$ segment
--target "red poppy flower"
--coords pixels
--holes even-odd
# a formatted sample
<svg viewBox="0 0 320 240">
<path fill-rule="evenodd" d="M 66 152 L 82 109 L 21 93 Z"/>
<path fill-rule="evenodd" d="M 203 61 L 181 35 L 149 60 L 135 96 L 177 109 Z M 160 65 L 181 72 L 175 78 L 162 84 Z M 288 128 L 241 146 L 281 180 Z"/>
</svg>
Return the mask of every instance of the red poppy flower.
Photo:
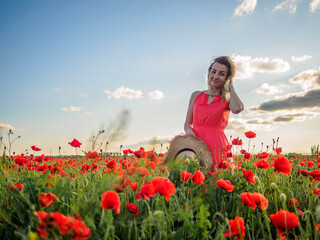
<svg viewBox="0 0 320 240">
<path fill-rule="evenodd" d="M 232 183 L 228 180 L 225 180 L 221 179 L 217 181 L 217 187 L 223 189 L 224 189 L 229 192 L 232 192 L 235 186 L 231 184 Z"/>
<path fill-rule="evenodd" d="M 156 177 L 150 182 L 154 185 L 155 191 L 161 195 L 165 196 L 165 199 L 168 201 L 170 201 L 170 196 L 174 194 L 176 191 L 174 184 L 167 178 L 165 177 Z"/>
<path fill-rule="evenodd" d="M 136 215 L 137 217 L 139 214 L 139 208 L 138 210 L 136 204 L 130 203 L 126 203 L 126 207 L 128 208 L 128 211 Z"/>
<path fill-rule="evenodd" d="M 235 145 L 240 145 L 240 147 L 243 143 L 241 142 L 243 141 L 238 138 L 236 138 L 232 140 L 232 144 Z"/>
<path fill-rule="evenodd" d="M 283 148 L 279 147 L 275 149 L 277 150 L 276 151 L 277 155 L 280 155 L 281 151 L 282 153 L 282 149 Z"/>
<path fill-rule="evenodd" d="M 141 196 L 145 198 L 145 199 L 149 201 L 151 199 L 148 197 L 153 197 L 156 193 L 154 186 L 151 182 L 147 182 L 143 184 L 139 193 L 136 194 L 136 198 L 139 199 L 141 199 Z"/>
<path fill-rule="evenodd" d="M 307 165 L 310 169 L 311 168 L 314 166 L 314 163 L 312 162 L 308 162 Z"/>
<path fill-rule="evenodd" d="M 289 208 L 292 206 L 298 206 L 299 204 L 298 200 L 294 198 L 290 198 L 289 203 Z"/>
<path fill-rule="evenodd" d="M 197 170 L 193 175 L 191 179 L 192 182 L 198 184 L 203 184 L 204 179 L 205 181 L 205 177 L 204 175 L 201 171 Z"/>
<path fill-rule="evenodd" d="M 16 156 L 13 158 L 13 162 L 14 160 L 16 163 L 17 164 L 21 166 L 22 166 L 29 163 L 29 162 L 28 158 L 25 157 L 21 155 L 22 156 Z"/>
<path fill-rule="evenodd" d="M 256 207 L 256 204 L 252 197 L 251 198 L 251 194 L 247 192 L 243 193 L 240 194 L 240 195 L 242 202 L 242 204 L 244 204 L 253 209 L 254 211 Z"/>
<path fill-rule="evenodd" d="M 310 175 L 314 180 L 319 181 L 320 181 L 320 170 L 313 170 L 315 171 L 311 171 L 310 174 Z"/>
<path fill-rule="evenodd" d="M 186 171 L 183 171 L 181 174 L 181 181 L 184 182 L 188 181 L 191 175 L 192 174 Z"/>
<path fill-rule="evenodd" d="M 245 154 L 246 152 L 246 150 L 242 149 L 240 151 L 241 154 Z"/>
<path fill-rule="evenodd" d="M 288 211 L 284 211 L 283 209 L 280 209 L 278 212 L 269 216 L 272 221 L 273 225 L 277 228 L 278 234 L 281 236 L 299 225 L 299 220 L 296 214 Z"/>
<path fill-rule="evenodd" d="M 255 193 L 251 193 L 251 196 L 254 201 L 258 206 L 260 208 L 263 210 L 266 210 L 268 207 L 268 200 L 263 194 L 256 192 Z"/>
<path fill-rule="evenodd" d="M 255 183 L 253 171 L 249 170 L 247 172 L 247 170 L 243 168 L 242 171 L 246 180 L 247 181 L 253 184 L 254 185 Z"/>
<path fill-rule="evenodd" d="M 47 227 L 46 221 L 48 214 L 46 212 L 40 211 L 38 212 L 34 212 L 35 215 L 39 217 L 40 224 L 37 229 L 38 234 L 43 238 L 46 239 L 48 238 L 48 234 L 46 230 L 45 229 L 46 225 Z"/>
<path fill-rule="evenodd" d="M 79 147 L 83 144 L 81 143 L 77 140 L 74 138 L 72 142 L 68 142 L 70 146 L 71 145 L 73 147 L 77 148 L 81 148 Z"/>
<path fill-rule="evenodd" d="M 244 159 L 250 159 L 251 155 L 249 152 L 246 152 L 244 155 Z"/>
<path fill-rule="evenodd" d="M 40 196 L 39 202 L 42 207 L 46 207 L 50 205 L 51 205 L 54 200 L 57 200 L 56 195 L 51 193 L 41 193 Z"/>
<path fill-rule="evenodd" d="M 24 188 L 24 186 L 23 185 L 19 183 L 15 183 L 14 185 L 10 185 L 9 187 L 12 191 L 15 187 L 18 188 L 20 190 Z"/>
<path fill-rule="evenodd" d="M 246 137 L 249 138 L 255 138 L 256 137 L 256 133 L 255 133 L 251 131 L 247 131 L 249 132 L 245 132 Z"/>
<path fill-rule="evenodd" d="M 291 164 L 289 160 L 285 157 L 283 156 L 280 156 L 276 157 L 273 164 L 271 165 L 274 167 L 274 171 L 276 171 L 276 172 L 288 175 L 291 173 Z"/>
<path fill-rule="evenodd" d="M 320 195 L 320 189 L 315 189 L 314 192 L 315 195 Z"/>
<path fill-rule="evenodd" d="M 85 156 L 88 158 L 98 158 L 98 153 L 95 151 L 91 152 L 90 150 L 89 152 L 85 152 Z"/>
<path fill-rule="evenodd" d="M 266 152 L 261 152 L 263 153 L 258 153 L 258 157 L 262 159 L 268 158 L 270 154 Z"/>
<path fill-rule="evenodd" d="M 106 210 L 109 209 L 114 209 L 116 210 L 116 214 L 119 214 L 120 212 L 120 199 L 118 195 L 115 191 L 107 191 L 103 193 L 101 197 L 101 204 L 102 208 Z"/>
<path fill-rule="evenodd" d="M 262 169 L 268 169 L 269 168 L 269 164 L 268 161 L 267 161 L 263 159 L 258 161 L 253 165 L 257 165 L 255 166 Z"/>
<path fill-rule="evenodd" d="M 229 220 L 230 229 L 229 227 L 226 232 L 223 236 L 224 238 L 229 237 L 236 236 L 237 238 L 237 240 L 241 239 L 245 237 L 245 228 L 244 221 L 242 217 L 235 217 L 234 220 Z"/>
<path fill-rule="evenodd" d="M 300 170 L 300 173 L 304 176 L 308 176 L 309 174 L 310 173 L 306 170 L 302 170 L 304 169 Z"/>
<path fill-rule="evenodd" d="M 31 149 L 34 151 L 41 151 L 41 149 L 35 146 L 31 146 Z"/>
</svg>

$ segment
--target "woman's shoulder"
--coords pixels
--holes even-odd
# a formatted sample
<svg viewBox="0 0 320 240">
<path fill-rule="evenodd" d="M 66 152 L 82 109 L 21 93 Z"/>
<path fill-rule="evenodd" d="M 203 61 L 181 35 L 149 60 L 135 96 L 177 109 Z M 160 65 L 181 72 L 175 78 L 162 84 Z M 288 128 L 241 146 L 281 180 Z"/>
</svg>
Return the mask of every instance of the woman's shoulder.
<svg viewBox="0 0 320 240">
<path fill-rule="evenodd" d="M 205 91 L 194 91 L 191 96 L 191 98 L 195 99 L 197 96 L 203 92 Z"/>
</svg>

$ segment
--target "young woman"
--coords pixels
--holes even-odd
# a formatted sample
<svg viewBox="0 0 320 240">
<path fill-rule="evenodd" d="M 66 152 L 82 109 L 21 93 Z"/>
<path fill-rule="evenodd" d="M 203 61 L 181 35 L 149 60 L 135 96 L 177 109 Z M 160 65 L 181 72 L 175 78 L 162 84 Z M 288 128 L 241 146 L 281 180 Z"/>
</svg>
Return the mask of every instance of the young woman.
<svg viewBox="0 0 320 240">
<path fill-rule="evenodd" d="M 236 70 L 235 65 L 229 56 L 222 56 L 214 59 L 214 60 L 208 69 L 207 80 L 208 90 L 193 92 L 190 99 L 184 128 L 187 136 L 188 134 L 193 135 L 203 140 L 207 145 L 211 152 L 213 159 L 213 170 L 218 168 L 219 165 L 222 161 L 227 159 L 227 155 L 225 149 L 228 144 L 228 141 L 224 133 L 224 130 L 227 125 L 230 111 L 235 114 L 237 114 L 243 110 L 244 106 L 234 89 L 233 84 L 233 79 Z"/>
</svg>

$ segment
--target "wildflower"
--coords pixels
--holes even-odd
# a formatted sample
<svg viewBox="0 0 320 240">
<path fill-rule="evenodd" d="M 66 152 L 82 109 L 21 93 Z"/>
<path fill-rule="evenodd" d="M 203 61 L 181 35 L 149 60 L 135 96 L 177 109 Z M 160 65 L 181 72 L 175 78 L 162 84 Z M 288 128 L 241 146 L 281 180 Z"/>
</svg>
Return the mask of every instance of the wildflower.
<svg viewBox="0 0 320 240">
<path fill-rule="evenodd" d="M 244 159 L 250 159 L 251 155 L 249 152 L 245 152 L 247 153 L 244 153 Z"/>
<path fill-rule="evenodd" d="M 282 149 L 283 148 L 280 147 L 276 148 L 276 152 L 278 156 L 279 156 L 282 151 Z"/>
<path fill-rule="evenodd" d="M 238 138 L 236 138 L 232 140 L 232 144 L 235 145 L 240 145 L 240 147 L 243 143 L 241 142 L 243 141 Z"/>
<path fill-rule="evenodd" d="M 41 151 L 41 149 L 35 146 L 31 146 L 31 149 L 34 151 Z"/>
<path fill-rule="evenodd" d="M 126 207 L 128 208 L 128 211 L 136 215 L 137 217 L 139 214 L 139 208 L 138 210 L 136 204 L 130 203 L 126 203 Z"/>
<path fill-rule="evenodd" d="M 265 159 L 269 157 L 270 154 L 266 152 L 261 152 L 263 153 L 258 153 L 258 157 L 261 159 Z"/>
<path fill-rule="evenodd" d="M 69 142 L 67 143 L 73 147 L 78 148 L 81 148 L 79 147 L 83 144 L 81 143 L 77 140 L 74 138 L 72 142 Z"/>
<path fill-rule="evenodd" d="M 199 184 L 203 184 L 204 179 L 205 181 L 205 177 L 204 175 L 201 171 L 197 170 L 192 176 L 191 181 L 194 183 Z"/>
<path fill-rule="evenodd" d="M 256 133 L 255 133 L 251 131 L 247 131 L 249 132 L 245 132 L 246 137 L 249 138 L 255 138 L 256 137 Z"/>
<path fill-rule="evenodd" d="M 167 178 L 165 177 L 156 177 L 151 181 L 154 186 L 156 192 L 157 192 L 161 195 L 165 196 L 165 199 L 168 201 L 170 201 L 170 196 L 174 194 L 176 191 L 174 184 Z"/>
<path fill-rule="evenodd" d="M 243 168 L 242 171 L 244 175 L 244 177 L 246 180 L 247 181 L 253 184 L 253 185 L 255 184 L 253 171 L 249 170 L 247 172 L 247 170 Z"/>
<path fill-rule="evenodd" d="M 85 156 L 88 158 L 98 158 L 98 153 L 95 151 L 91 152 L 90 150 L 89 152 L 85 152 Z"/>
<path fill-rule="evenodd" d="M 50 205 L 51 205 L 54 200 L 57 200 L 56 195 L 51 193 L 41 193 L 40 196 L 39 202 L 42 207 L 46 207 Z"/>
<path fill-rule="evenodd" d="M 278 212 L 269 216 L 272 221 L 273 224 L 276 228 L 280 237 L 281 237 L 286 233 L 299 225 L 299 221 L 297 215 L 294 213 L 287 211 L 282 210 L 284 209 L 280 209 Z"/>
<path fill-rule="evenodd" d="M 120 212 L 120 199 L 117 193 L 113 191 L 107 191 L 103 193 L 101 197 L 101 204 L 102 208 L 106 210 L 109 209 L 114 209 L 116 210 L 116 214 L 119 214 Z"/>
<path fill-rule="evenodd" d="M 275 158 L 274 163 L 271 165 L 274 167 L 274 171 L 276 171 L 276 172 L 288 175 L 291 173 L 291 164 L 289 160 L 286 157 L 282 156 L 277 156 L 279 157 Z"/>
<path fill-rule="evenodd" d="M 153 197 L 156 193 L 154 186 L 151 182 L 147 182 L 143 184 L 139 193 L 136 194 L 136 198 L 139 199 L 141 199 L 141 196 L 145 198 L 145 199 L 149 201 L 151 199 L 148 197 Z"/>
<path fill-rule="evenodd" d="M 269 165 L 268 161 L 267 161 L 263 159 L 258 161 L 254 164 L 257 168 L 266 169 L 270 168 L 269 167 Z"/>
<path fill-rule="evenodd" d="M 309 174 L 310 173 L 306 170 L 302 170 L 304 169 L 300 170 L 300 173 L 304 176 L 308 176 Z"/>
<path fill-rule="evenodd" d="M 236 236 L 237 238 L 237 240 L 245 237 L 245 228 L 244 221 L 242 217 L 235 217 L 234 220 L 229 220 L 230 229 L 229 227 L 226 232 L 223 236 L 225 239 L 225 237 L 229 237 Z"/>
<path fill-rule="evenodd" d="M 231 184 L 232 183 L 228 180 L 225 180 L 221 179 L 217 181 L 217 187 L 223 189 L 224 189 L 229 192 L 232 192 L 235 186 Z"/>
<path fill-rule="evenodd" d="M 292 206 L 298 206 L 299 204 L 298 200 L 294 198 L 290 198 L 289 203 L 289 208 Z"/>
<path fill-rule="evenodd" d="M 45 229 L 46 225 L 47 227 L 46 221 L 48 214 L 46 212 L 40 211 L 38 212 L 34 212 L 35 215 L 39 217 L 40 224 L 37 229 L 38 234 L 43 238 L 45 239 L 48 238 L 48 234 L 46 230 Z"/>
<path fill-rule="evenodd" d="M 23 185 L 19 183 L 15 183 L 14 185 L 9 185 L 9 187 L 12 191 L 15 187 L 18 188 L 20 190 L 24 188 L 24 186 Z"/>
<path fill-rule="evenodd" d="M 13 159 L 13 161 L 17 162 L 15 163 L 21 166 L 25 165 L 25 164 L 29 163 L 28 157 L 27 159 L 26 157 L 21 155 L 22 156 L 17 155 L 19 156 L 15 156 Z"/>
<path fill-rule="evenodd" d="M 219 165 L 220 168 L 225 169 L 229 167 L 229 163 L 226 161 L 221 161 Z"/>
<path fill-rule="evenodd" d="M 268 201 L 266 197 L 265 198 L 263 194 L 257 192 L 253 193 L 249 193 L 245 192 L 245 193 L 240 194 L 241 200 L 242 198 L 242 203 L 246 205 L 254 210 L 255 210 L 257 204 L 262 210 L 266 210 L 268 206 Z"/>
<path fill-rule="evenodd" d="M 183 171 L 181 174 L 181 181 L 184 182 L 188 181 L 191 175 L 192 174 L 186 171 Z"/>
<path fill-rule="evenodd" d="M 320 170 L 313 170 L 315 171 L 311 171 L 310 174 L 310 175 L 314 180 L 319 181 L 320 181 Z"/>
</svg>

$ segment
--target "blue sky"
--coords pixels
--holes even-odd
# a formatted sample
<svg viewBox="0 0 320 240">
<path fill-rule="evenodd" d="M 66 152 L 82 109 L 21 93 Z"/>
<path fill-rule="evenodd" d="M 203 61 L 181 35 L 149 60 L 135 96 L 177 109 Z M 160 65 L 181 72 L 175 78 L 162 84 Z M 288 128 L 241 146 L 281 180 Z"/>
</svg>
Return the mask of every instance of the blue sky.
<svg viewBox="0 0 320 240">
<path fill-rule="evenodd" d="M 0 106 L 0 133 L 7 145 L 7 131 L 11 128 L 22 137 L 13 144 L 13 151 L 20 153 L 34 145 L 39 146 L 44 154 L 56 154 L 60 145 L 64 154 L 75 152 L 67 143 L 75 138 L 83 143 L 81 150 L 90 150 L 88 139 L 102 129 L 110 131 L 101 135 L 97 143 L 111 141 L 107 149 L 117 151 L 120 145 L 136 149 L 142 146 L 160 151 L 159 145 L 150 146 L 150 143 L 163 143 L 165 147 L 174 135 L 182 133 L 189 98 L 193 91 L 206 89 L 205 75 L 209 64 L 214 56 L 230 55 L 237 64 L 238 70 L 234 83 L 237 92 L 245 106 L 245 111 L 237 115 L 231 114 L 226 132 L 227 136 L 240 137 L 246 142 L 244 132 L 250 130 L 255 131 L 258 137 L 251 142 L 260 150 L 261 141 L 268 146 L 275 138 L 280 137 L 280 144 L 285 152 L 309 152 L 312 145 L 319 144 L 319 117 L 320 57 L 319 44 L 320 0 L 228 0 L 213 0 L 191 1 L 160 1 L 0 1 L 0 79 L 1 83 Z M 119 118 L 125 110 L 128 114 L 124 125 L 118 129 Z M 113 132 L 119 138 L 110 141 Z"/>
</svg>

